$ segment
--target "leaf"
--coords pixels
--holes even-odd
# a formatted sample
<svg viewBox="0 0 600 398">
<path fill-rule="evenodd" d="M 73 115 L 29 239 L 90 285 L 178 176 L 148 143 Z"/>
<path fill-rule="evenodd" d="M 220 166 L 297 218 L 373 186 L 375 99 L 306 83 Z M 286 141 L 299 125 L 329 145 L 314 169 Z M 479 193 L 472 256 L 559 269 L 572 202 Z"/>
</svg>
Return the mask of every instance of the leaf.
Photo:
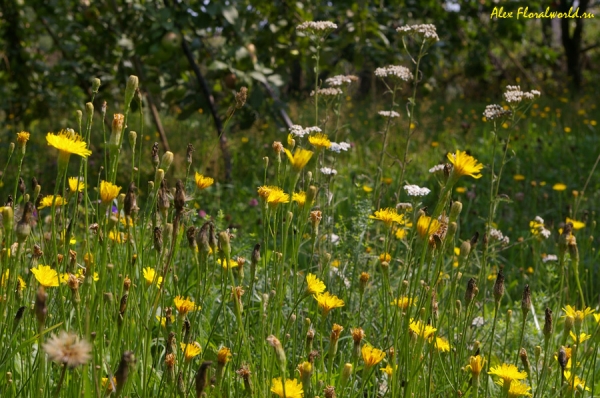
<svg viewBox="0 0 600 398">
<path fill-rule="evenodd" d="M 231 6 L 232 7 L 224 8 L 222 12 L 223 16 L 230 24 L 234 25 L 239 15 L 237 10 L 235 7 Z"/>
<path fill-rule="evenodd" d="M 261 73 L 256 71 L 252 71 L 248 73 L 252 78 L 260 82 L 265 83 L 267 82 L 267 80 L 264 74 Z"/>
</svg>

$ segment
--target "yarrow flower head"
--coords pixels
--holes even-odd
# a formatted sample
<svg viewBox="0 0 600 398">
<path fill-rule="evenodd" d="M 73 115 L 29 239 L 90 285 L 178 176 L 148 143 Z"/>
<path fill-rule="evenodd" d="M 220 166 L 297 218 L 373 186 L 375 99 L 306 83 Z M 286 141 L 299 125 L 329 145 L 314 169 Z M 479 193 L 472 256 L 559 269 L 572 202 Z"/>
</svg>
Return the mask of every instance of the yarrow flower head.
<svg viewBox="0 0 600 398">
<path fill-rule="evenodd" d="M 400 114 L 398 112 L 391 110 L 393 111 L 388 111 L 382 110 L 378 112 L 378 114 L 384 117 L 391 118 L 396 118 L 400 117 Z"/>
<path fill-rule="evenodd" d="M 339 143 L 331 142 L 329 147 L 328 149 L 333 152 L 339 153 L 342 151 L 347 151 L 351 148 L 351 144 L 344 142 Z"/>
<path fill-rule="evenodd" d="M 90 361 L 92 346 L 85 340 L 80 340 L 76 334 L 61 331 L 58 336 L 54 335 L 43 345 L 43 347 L 51 361 L 62 364 L 71 368 L 86 364 Z"/>
<path fill-rule="evenodd" d="M 529 225 L 531 234 L 535 236 L 536 236 L 541 239 L 541 238 L 546 239 L 550 237 L 551 233 L 551 231 L 545 228 L 544 221 L 541 217 L 537 216 L 533 219 L 535 220 L 530 221 Z"/>
<path fill-rule="evenodd" d="M 214 179 L 210 177 L 208 177 L 196 172 L 195 175 L 195 179 L 196 185 L 199 190 L 202 190 L 207 188 L 214 184 Z"/>
<path fill-rule="evenodd" d="M 529 92 L 522 92 L 520 86 L 512 86 L 508 85 L 504 94 L 505 101 L 511 104 L 519 104 L 522 100 L 526 100 L 531 101 L 542 94 L 537 90 L 533 90 Z"/>
<path fill-rule="evenodd" d="M 508 236 L 504 236 L 502 232 L 500 230 L 491 228 L 490 233 L 490 237 L 495 240 L 498 241 L 504 245 L 506 245 L 510 242 L 510 238 Z"/>
<path fill-rule="evenodd" d="M 424 187 L 420 187 L 416 185 L 407 185 L 403 187 L 409 196 L 425 196 L 431 192 L 428 188 Z"/>
<path fill-rule="evenodd" d="M 297 31 L 304 32 L 315 34 L 325 34 L 331 32 L 339 27 L 334 23 L 329 21 L 306 21 L 296 27 Z"/>
<path fill-rule="evenodd" d="M 302 126 L 298 125 L 292 125 L 289 129 L 290 134 L 293 135 L 297 136 L 301 138 L 305 136 L 306 135 L 313 133 L 319 133 L 323 130 L 316 126 L 304 128 Z"/>
<path fill-rule="evenodd" d="M 375 75 L 380 78 L 387 78 L 394 79 L 407 82 L 412 80 L 413 76 L 409 69 L 403 66 L 390 65 L 385 67 L 380 67 L 375 70 Z"/>
<path fill-rule="evenodd" d="M 331 86 L 341 86 L 345 84 L 349 85 L 353 82 L 358 81 L 358 77 L 353 75 L 337 75 L 326 79 L 325 82 L 326 83 Z"/>
<path fill-rule="evenodd" d="M 315 90 L 312 90 L 310 94 L 311 97 L 316 95 L 320 96 L 331 97 L 337 96 L 343 94 L 342 90 L 336 87 L 332 87 L 328 88 L 319 88 L 315 93 Z"/>
<path fill-rule="evenodd" d="M 457 177 L 466 176 L 470 176 L 476 179 L 482 178 L 480 172 L 483 167 L 483 165 L 477 161 L 474 157 L 464 152 L 457 150 L 455 154 L 449 153 L 447 156 L 448 160 L 453 164 L 453 169 L 452 173 Z"/>
<path fill-rule="evenodd" d="M 422 37 L 426 41 L 436 42 L 439 41 L 439 37 L 437 34 L 435 25 L 431 24 L 417 24 L 411 26 L 407 25 L 397 28 L 397 32 L 404 35 L 417 35 Z"/>
<path fill-rule="evenodd" d="M 490 121 L 510 116 L 513 112 L 509 110 L 505 110 L 502 106 L 495 104 L 491 104 L 493 105 L 487 105 L 485 110 L 482 115 L 486 118 L 486 121 Z"/>
<path fill-rule="evenodd" d="M 446 164 L 439 164 L 429 169 L 429 173 L 435 173 L 439 171 L 443 171 L 446 166 Z"/>
<path fill-rule="evenodd" d="M 293 398 L 303 398 L 304 394 L 302 384 L 295 379 L 285 379 L 285 388 L 283 382 L 281 378 L 274 378 L 271 383 L 271 389 L 270 391 L 280 397 Z M 284 392 L 284 387 L 285 389 L 285 395 Z"/>
<path fill-rule="evenodd" d="M 320 169 L 321 173 L 322 173 L 325 175 L 337 175 L 337 170 L 328 167 L 324 167 Z"/>
</svg>

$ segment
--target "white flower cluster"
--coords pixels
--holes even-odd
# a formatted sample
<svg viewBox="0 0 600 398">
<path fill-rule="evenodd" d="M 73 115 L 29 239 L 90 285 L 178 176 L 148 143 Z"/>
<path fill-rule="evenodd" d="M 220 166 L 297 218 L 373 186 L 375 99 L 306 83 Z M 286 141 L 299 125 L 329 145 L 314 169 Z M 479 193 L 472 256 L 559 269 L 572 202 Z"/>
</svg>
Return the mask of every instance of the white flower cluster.
<svg viewBox="0 0 600 398">
<path fill-rule="evenodd" d="M 335 175 L 337 174 L 337 170 L 328 167 L 324 167 L 319 170 L 325 175 Z"/>
<path fill-rule="evenodd" d="M 378 112 L 379 115 L 390 118 L 396 118 L 400 116 L 400 115 L 398 112 L 394 111 L 385 111 L 383 110 Z"/>
<path fill-rule="evenodd" d="M 491 228 L 490 233 L 490 237 L 498 241 L 504 245 L 508 245 L 510 241 L 509 237 L 508 236 L 504 236 L 500 230 Z"/>
<path fill-rule="evenodd" d="M 534 222 L 538 224 L 536 227 L 538 232 L 543 238 L 547 239 L 551 236 L 551 231 L 545 228 L 544 221 L 539 215 L 534 218 Z"/>
<path fill-rule="evenodd" d="M 552 261 L 557 261 L 558 259 L 557 255 L 549 254 L 550 255 L 546 255 L 542 260 L 544 263 Z"/>
<path fill-rule="evenodd" d="M 531 101 L 542 94 L 537 90 L 533 90 L 529 92 L 522 92 L 520 86 L 512 86 L 508 85 L 506 89 L 504 96 L 505 100 L 509 103 L 520 103 L 523 99 Z"/>
<path fill-rule="evenodd" d="M 439 41 L 439 37 L 438 37 L 435 25 L 431 24 L 418 24 L 416 25 L 408 26 L 408 25 L 397 28 L 397 32 L 403 34 L 409 34 L 407 35 L 416 34 L 421 35 L 427 40 L 436 42 Z"/>
<path fill-rule="evenodd" d="M 289 128 L 290 135 L 291 134 L 299 137 L 303 137 L 313 132 L 321 132 L 322 130 L 318 127 L 316 126 L 304 128 L 302 126 L 298 125 L 294 125 Z"/>
<path fill-rule="evenodd" d="M 351 148 L 351 144 L 344 142 L 339 143 L 333 142 L 331 142 L 329 149 L 330 150 L 334 152 L 339 153 L 342 151 L 346 151 Z"/>
<path fill-rule="evenodd" d="M 401 202 L 396 205 L 396 208 L 397 210 L 408 211 L 412 209 L 412 204 L 410 203 L 405 202 Z"/>
<path fill-rule="evenodd" d="M 344 92 L 340 89 L 331 87 L 333 88 L 321 88 L 317 90 L 317 94 L 319 95 L 326 96 L 335 96 L 340 95 Z M 312 89 L 310 96 L 314 96 L 315 95 L 315 91 L 313 90 Z"/>
<path fill-rule="evenodd" d="M 544 221 L 540 216 L 536 216 L 534 219 L 534 221 L 540 224 L 544 224 Z"/>
<path fill-rule="evenodd" d="M 505 110 L 502 106 L 495 104 L 491 104 L 493 105 L 487 105 L 484 112 L 483 111 L 483 116 L 488 120 L 492 120 L 512 115 L 510 110 Z"/>
<path fill-rule="evenodd" d="M 338 26 L 336 24 L 329 21 L 306 21 L 299 25 L 295 28 L 300 31 L 319 32 L 324 32 L 337 29 Z"/>
<path fill-rule="evenodd" d="M 416 185 L 405 185 L 404 188 L 408 195 L 411 196 L 425 196 L 431 192 L 428 188 L 424 187 L 420 187 Z"/>
<path fill-rule="evenodd" d="M 445 164 L 439 164 L 429 169 L 429 173 L 435 173 L 439 171 L 443 171 L 445 167 Z"/>
<path fill-rule="evenodd" d="M 382 78 L 388 77 L 392 78 L 396 78 L 403 81 L 411 81 L 413 78 L 413 76 L 409 69 L 403 66 L 389 65 L 389 66 L 377 68 L 375 71 L 375 76 Z"/>
<path fill-rule="evenodd" d="M 350 84 L 353 82 L 358 81 L 358 77 L 353 75 L 336 75 L 325 80 L 326 83 L 331 86 L 341 86 L 345 84 Z"/>
</svg>

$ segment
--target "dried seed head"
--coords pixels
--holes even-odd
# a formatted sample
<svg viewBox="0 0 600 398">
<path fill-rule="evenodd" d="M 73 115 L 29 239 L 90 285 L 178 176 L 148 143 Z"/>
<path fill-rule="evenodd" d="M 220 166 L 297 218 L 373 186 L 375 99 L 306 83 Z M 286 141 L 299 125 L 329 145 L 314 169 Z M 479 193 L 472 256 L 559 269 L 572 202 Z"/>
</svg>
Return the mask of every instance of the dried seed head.
<svg viewBox="0 0 600 398">
<path fill-rule="evenodd" d="M 177 214 L 181 214 L 183 212 L 185 205 L 185 196 L 186 196 L 183 183 L 181 180 L 177 180 L 176 185 L 176 191 L 174 201 L 174 206 L 177 213 Z"/>
<path fill-rule="evenodd" d="M 134 182 L 131 182 L 128 189 L 124 202 L 124 212 L 126 217 L 130 217 L 138 211 L 137 202 L 135 193 L 136 187 Z"/>
<path fill-rule="evenodd" d="M 284 368 L 286 363 L 286 357 L 285 352 L 281 343 L 274 335 L 270 335 L 266 340 L 274 349 L 276 354 L 277 359 L 281 367 Z"/>
<path fill-rule="evenodd" d="M 526 284 L 524 288 L 523 293 L 521 305 L 522 313 L 523 313 L 523 317 L 526 317 L 531 307 L 531 293 L 530 288 L 528 284 Z"/>
<path fill-rule="evenodd" d="M 228 230 L 219 233 L 218 238 L 218 243 L 220 251 L 226 258 L 228 258 L 230 254 L 231 250 L 230 238 L 230 234 Z"/>
<path fill-rule="evenodd" d="M 151 152 L 151 160 L 154 166 L 157 167 L 160 161 L 158 153 L 159 149 L 159 145 L 158 142 L 155 142 L 152 147 Z"/>
<path fill-rule="evenodd" d="M 51 361 L 62 364 L 71 368 L 73 368 L 85 364 L 90 361 L 92 346 L 85 340 L 80 340 L 78 336 L 74 334 L 63 331 L 57 336 L 53 334 L 54 335 L 42 346 Z"/>
<path fill-rule="evenodd" d="M 324 394 L 325 398 L 336 398 L 335 387 L 333 386 L 327 386 L 324 390 Z"/>
<path fill-rule="evenodd" d="M 190 143 L 188 143 L 186 151 L 186 161 L 188 165 L 188 166 L 192 164 L 193 159 L 193 155 L 194 149 L 192 144 Z"/>
<path fill-rule="evenodd" d="M 561 346 L 558 353 L 558 361 L 561 368 L 564 373 L 568 360 L 565 348 L 564 346 Z"/>
<path fill-rule="evenodd" d="M 212 365 L 212 361 L 204 361 L 200 366 L 196 374 L 195 380 L 196 396 L 198 398 L 202 397 L 203 392 L 208 382 L 208 368 Z"/>
<path fill-rule="evenodd" d="M 35 302 L 34 308 L 39 327 L 42 328 L 45 324 L 47 313 L 47 309 L 46 302 L 48 298 L 48 294 L 44 290 L 43 286 L 40 286 L 37 292 Z"/>
<path fill-rule="evenodd" d="M 553 331 L 553 324 L 552 311 L 548 308 L 546 308 L 545 313 L 545 320 L 543 332 L 546 340 L 552 335 Z"/>
<path fill-rule="evenodd" d="M 154 230 L 153 234 L 154 248 L 159 254 L 162 250 L 163 241 L 162 236 L 162 229 L 159 227 L 155 227 Z"/>
<path fill-rule="evenodd" d="M 465 294 L 465 299 L 464 299 L 466 307 L 468 307 L 474 298 L 476 294 L 475 292 L 476 286 L 476 282 L 474 278 L 470 278 L 468 282 L 467 287 Z"/>
<path fill-rule="evenodd" d="M 239 92 L 237 93 L 236 94 L 235 99 L 236 105 L 236 109 L 239 109 L 243 107 L 246 102 L 247 98 L 248 90 L 246 87 L 241 87 Z"/>
<path fill-rule="evenodd" d="M 135 357 L 133 351 L 125 351 L 123 354 L 115 374 L 117 389 L 116 395 L 119 396 L 125 385 L 127 381 L 129 372 L 129 368 L 131 364 L 135 362 Z"/>
<path fill-rule="evenodd" d="M 361 341 L 366 337 L 366 335 L 363 329 L 359 327 L 358 327 L 351 330 L 352 336 L 354 343 L 355 347 L 356 346 L 360 345 Z"/>
<path fill-rule="evenodd" d="M 196 233 L 196 228 L 193 226 L 192 226 L 188 228 L 186 232 L 186 236 L 188 240 L 188 243 L 189 247 L 195 250 L 196 246 L 197 246 L 195 237 Z"/>
<path fill-rule="evenodd" d="M 531 373 L 531 369 L 530 364 L 526 350 L 524 348 L 520 348 L 519 355 L 520 358 L 526 372 L 529 374 Z"/>
<path fill-rule="evenodd" d="M 504 294 L 505 286 L 504 287 L 505 278 L 502 270 L 501 268 L 498 272 L 496 280 L 493 291 L 493 294 L 497 305 L 498 305 L 501 299 Z"/>
</svg>

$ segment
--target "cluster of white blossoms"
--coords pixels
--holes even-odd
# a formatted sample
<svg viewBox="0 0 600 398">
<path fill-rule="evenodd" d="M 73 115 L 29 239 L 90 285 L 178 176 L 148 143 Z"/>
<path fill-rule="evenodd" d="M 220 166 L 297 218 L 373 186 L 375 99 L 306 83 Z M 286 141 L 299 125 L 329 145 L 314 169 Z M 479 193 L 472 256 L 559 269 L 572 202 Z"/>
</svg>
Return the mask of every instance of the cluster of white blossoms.
<svg viewBox="0 0 600 398">
<path fill-rule="evenodd" d="M 438 164 L 429 169 L 429 173 L 435 173 L 439 171 L 443 171 L 446 165 L 444 164 Z"/>
<path fill-rule="evenodd" d="M 542 94 L 537 90 L 533 90 L 529 92 L 522 92 L 520 86 L 512 86 L 508 85 L 506 89 L 504 96 L 506 102 L 511 103 L 519 103 L 523 100 L 527 100 L 531 101 Z"/>
<path fill-rule="evenodd" d="M 331 142 L 329 149 L 330 150 L 334 152 L 339 153 L 342 151 L 347 151 L 351 148 L 351 144 L 346 142 L 337 143 L 335 142 Z"/>
<path fill-rule="evenodd" d="M 551 254 L 549 254 L 542 258 L 542 261 L 545 263 L 552 261 L 558 261 L 558 259 L 557 255 Z"/>
<path fill-rule="evenodd" d="M 330 88 L 320 88 L 317 90 L 317 94 L 321 96 L 335 96 L 343 94 L 342 90 L 336 87 L 332 87 Z M 310 94 L 310 96 L 314 96 L 316 91 L 312 90 Z"/>
<path fill-rule="evenodd" d="M 502 232 L 500 230 L 491 228 L 490 233 L 490 237 L 495 240 L 498 241 L 504 245 L 508 245 L 510 241 L 509 237 L 508 236 L 504 236 Z"/>
<path fill-rule="evenodd" d="M 353 82 L 358 81 L 358 77 L 353 75 L 337 75 L 326 79 L 325 82 L 330 86 L 341 86 L 345 84 L 350 84 Z"/>
<path fill-rule="evenodd" d="M 540 216 L 535 216 L 534 221 L 530 223 L 530 227 L 531 227 L 536 230 L 536 232 L 544 238 L 547 239 L 551 236 L 551 231 L 545 228 L 544 221 Z"/>
<path fill-rule="evenodd" d="M 328 167 L 324 167 L 319 170 L 325 175 L 335 175 L 337 174 L 337 170 Z"/>
<path fill-rule="evenodd" d="M 387 111 L 383 110 L 378 112 L 379 115 L 390 118 L 396 118 L 400 116 L 400 115 L 398 112 L 394 111 Z"/>
<path fill-rule="evenodd" d="M 418 35 L 422 35 L 425 40 L 433 41 L 435 42 L 439 41 L 439 37 L 437 33 L 435 25 L 431 24 L 418 24 L 410 26 L 408 25 L 397 28 L 397 32 L 402 34 L 411 35 L 415 34 Z"/>
<path fill-rule="evenodd" d="M 316 126 L 304 128 L 302 126 L 298 125 L 294 125 L 289 128 L 290 135 L 291 134 L 300 137 L 304 137 L 304 136 L 314 132 L 321 132 L 322 130 L 318 127 Z"/>
<path fill-rule="evenodd" d="M 495 104 L 491 104 L 493 105 L 487 105 L 484 112 L 483 111 L 483 116 L 488 120 L 493 120 L 504 117 L 510 116 L 512 112 L 509 110 L 505 110 L 502 106 Z"/>
<path fill-rule="evenodd" d="M 307 21 L 297 26 L 297 30 L 305 32 L 305 31 L 309 32 L 320 33 L 329 31 L 337 29 L 338 26 L 336 24 L 329 21 Z"/>
<path fill-rule="evenodd" d="M 390 65 L 385 67 L 380 67 L 375 70 L 375 76 L 382 78 L 395 78 L 399 79 L 403 81 L 411 81 L 413 78 L 413 76 L 409 69 L 403 66 Z"/>
<path fill-rule="evenodd" d="M 424 196 L 430 193 L 431 192 L 429 188 L 424 187 L 420 187 L 416 185 L 407 185 L 403 187 L 409 196 Z"/>
</svg>

